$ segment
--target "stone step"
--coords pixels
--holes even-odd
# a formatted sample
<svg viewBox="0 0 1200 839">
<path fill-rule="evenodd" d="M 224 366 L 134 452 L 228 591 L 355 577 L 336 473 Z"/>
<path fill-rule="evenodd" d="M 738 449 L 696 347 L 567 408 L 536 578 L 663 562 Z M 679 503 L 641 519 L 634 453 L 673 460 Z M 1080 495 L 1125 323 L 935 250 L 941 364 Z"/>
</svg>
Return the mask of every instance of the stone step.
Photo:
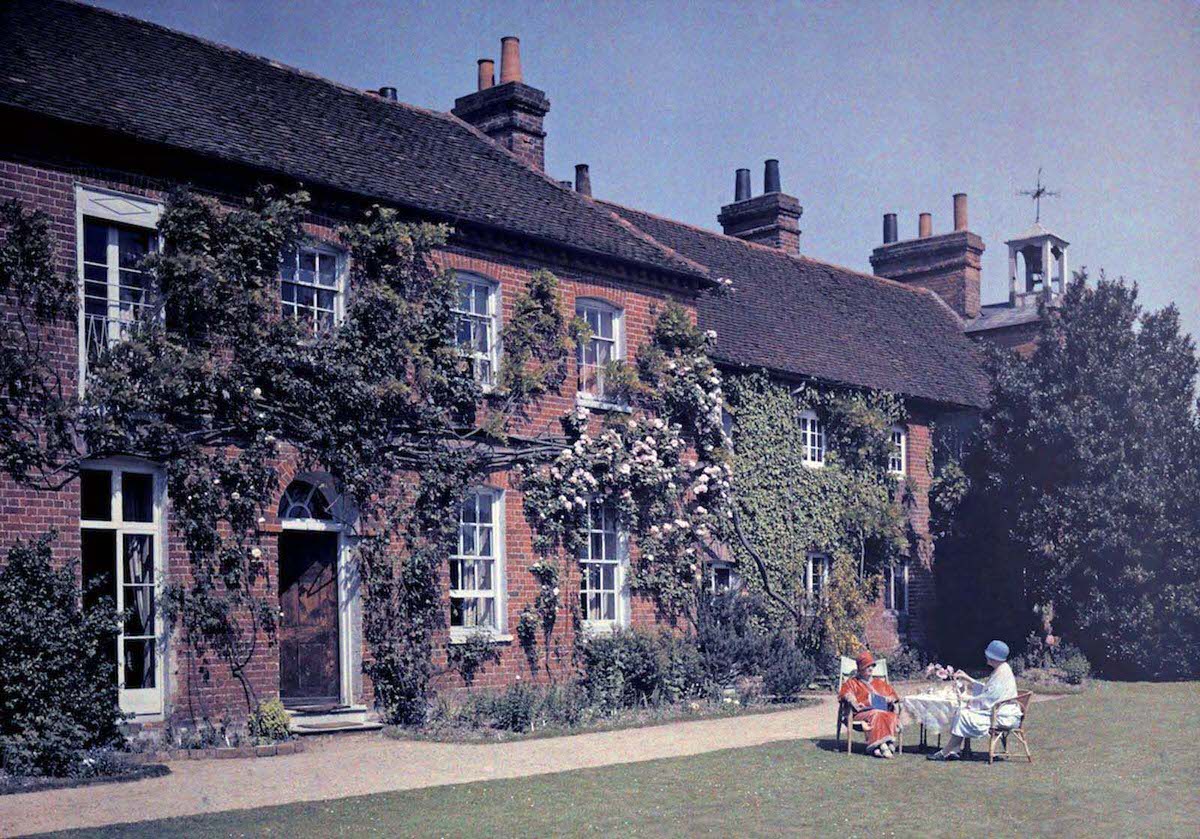
<svg viewBox="0 0 1200 839">
<path fill-rule="evenodd" d="M 373 732 L 382 729 L 383 725 L 377 722 L 328 722 L 312 724 L 300 724 L 293 720 L 290 731 L 299 736 L 346 734 L 362 732 Z"/>
<path fill-rule="evenodd" d="M 367 717 L 368 711 L 365 706 L 330 706 L 301 706 L 287 709 L 290 717 L 290 727 L 294 732 L 339 730 L 345 728 L 360 730 L 361 726 L 370 724 Z"/>
</svg>

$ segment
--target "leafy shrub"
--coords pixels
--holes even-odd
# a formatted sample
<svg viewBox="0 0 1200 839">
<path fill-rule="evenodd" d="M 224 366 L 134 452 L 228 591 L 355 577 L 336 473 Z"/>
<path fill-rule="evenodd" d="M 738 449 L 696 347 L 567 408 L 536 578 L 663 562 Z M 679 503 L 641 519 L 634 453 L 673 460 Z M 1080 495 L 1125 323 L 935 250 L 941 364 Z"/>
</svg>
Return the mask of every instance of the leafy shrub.
<svg viewBox="0 0 1200 839">
<path fill-rule="evenodd" d="M 1091 671 L 1091 667 L 1088 660 L 1080 650 L 1072 645 L 1066 645 L 1055 657 L 1056 666 L 1062 670 L 1066 683 L 1074 685 L 1081 684 Z"/>
<path fill-rule="evenodd" d="M 260 702 L 248 719 L 248 728 L 250 736 L 260 743 L 267 744 L 289 740 L 292 736 L 290 728 L 290 718 L 280 699 L 276 698 Z"/>
<path fill-rule="evenodd" d="M 491 709 L 495 727 L 516 732 L 522 732 L 532 730 L 539 698 L 537 692 L 530 686 L 522 682 L 516 682 L 508 687 L 505 691 L 494 697 L 491 704 Z"/>
<path fill-rule="evenodd" d="M 780 699 L 791 698 L 807 688 L 817 674 L 816 664 L 791 642 L 781 636 L 777 636 L 770 648 L 770 662 L 763 674 L 763 686 L 766 692 Z"/>
<path fill-rule="evenodd" d="M 702 600 L 699 616 L 696 642 L 703 661 L 706 677 L 713 684 L 722 686 L 734 683 L 740 677 L 761 674 L 767 661 L 770 639 L 760 628 L 768 621 L 767 613 L 757 596 L 740 592 L 727 592 Z"/>
<path fill-rule="evenodd" d="M 123 741 L 118 727 L 121 720 L 113 661 L 119 624 L 111 601 L 84 612 L 73 568 L 54 569 L 51 565 L 50 534 L 32 543 L 17 542 L 7 555 L 7 564 L 0 572 L 0 765 L 11 774 L 71 775 L 86 771 L 83 761 L 92 750 L 118 747 Z"/>
<path fill-rule="evenodd" d="M 610 636 L 591 638 L 582 644 L 583 674 L 582 683 L 591 701 L 603 710 L 610 712 L 625 707 L 643 706 L 676 701 L 683 697 L 699 694 L 703 683 L 703 664 L 693 639 L 674 636 L 669 633 L 652 634 L 636 630 L 617 631 Z"/>
<path fill-rule="evenodd" d="M 929 660 L 923 651 L 915 647 L 907 645 L 903 645 L 886 655 L 889 679 L 898 680 L 912 678 L 921 674 Z"/>
</svg>

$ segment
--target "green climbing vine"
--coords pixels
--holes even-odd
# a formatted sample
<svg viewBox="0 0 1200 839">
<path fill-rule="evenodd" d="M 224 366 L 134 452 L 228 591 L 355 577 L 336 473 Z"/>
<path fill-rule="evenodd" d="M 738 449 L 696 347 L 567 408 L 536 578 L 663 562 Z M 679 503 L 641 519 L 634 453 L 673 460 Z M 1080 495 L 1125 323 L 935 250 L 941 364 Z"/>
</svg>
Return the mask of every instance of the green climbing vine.
<svg viewBox="0 0 1200 839">
<path fill-rule="evenodd" d="M 903 504 L 896 504 L 897 481 L 887 470 L 891 426 L 903 419 L 903 406 L 897 397 L 875 393 L 819 391 L 806 386 L 795 390 L 757 373 L 727 376 L 725 390 L 733 420 L 733 504 L 737 527 L 729 542 L 746 587 L 762 595 L 772 621 L 796 623 L 800 644 L 814 654 L 823 649 L 847 653 L 859 646 L 867 609 L 874 600 L 881 569 L 914 547 Z M 826 451 L 823 466 L 815 468 L 806 462 L 801 422 L 804 411 L 814 411 L 825 427 Z M 823 600 L 810 602 L 805 586 L 806 565 L 811 552 L 829 556 L 831 565 Z"/>
</svg>

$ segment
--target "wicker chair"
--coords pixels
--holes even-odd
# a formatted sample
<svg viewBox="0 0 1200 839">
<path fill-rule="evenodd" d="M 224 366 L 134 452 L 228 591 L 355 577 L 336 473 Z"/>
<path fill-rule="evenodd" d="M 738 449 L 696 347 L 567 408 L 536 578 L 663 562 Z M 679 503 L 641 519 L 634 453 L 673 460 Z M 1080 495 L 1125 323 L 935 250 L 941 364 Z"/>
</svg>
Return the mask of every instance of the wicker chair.
<svg viewBox="0 0 1200 839">
<path fill-rule="evenodd" d="M 989 738 L 988 763 L 992 763 L 996 754 L 995 748 L 997 741 L 1001 742 L 1003 750 L 1000 754 L 1007 757 L 1009 753 L 1008 748 L 1008 736 L 1013 735 L 1023 747 L 1028 761 L 1033 762 L 1029 746 L 1023 727 L 1028 717 L 1028 709 L 1032 696 L 1031 691 L 1023 691 L 1018 693 L 1016 697 L 996 703 L 991 710 L 991 719 L 988 732 Z M 1012 726 L 1002 726 L 997 723 L 997 711 L 1004 706 L 1013 704 L 1019 705 L 1021 712 L 1021 717 Z"/>
<path fill-rule="evenodd" d="M 840 749 L 841 733 L 844 726 L 847 731 L 847 755 L 852 753 L 852 732 L 857 731 L 863 733 L 864 745 L 867 741 L 870 728 L 865 722 L 853 720 L 854 710 L 852 704 L 839 699 L 837 709 L 836 742 Z M 840 660 L 840 668 L 838 684 L 838 693 L 846 679 L 851 677 L 858 671 L 854 660 L 843 656 Z M 874 676 L 887 679 L 887 659 L 876 659 Z M 897 724 L 897 752 L 903 754 L 903 728 Z M 891 707 L 896 708 L 895 702 Z"/>
</svg>

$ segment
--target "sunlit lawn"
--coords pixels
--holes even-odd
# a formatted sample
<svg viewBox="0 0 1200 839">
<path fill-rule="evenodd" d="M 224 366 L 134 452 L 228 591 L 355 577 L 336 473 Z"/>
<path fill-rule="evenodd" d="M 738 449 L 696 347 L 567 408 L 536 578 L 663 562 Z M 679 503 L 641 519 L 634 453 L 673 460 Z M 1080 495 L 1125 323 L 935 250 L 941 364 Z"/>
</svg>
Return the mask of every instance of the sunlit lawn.
<svg viewBox="0 0 1200 839">
<path fill-rule="evenodd" d="M 1033 705 L 1028 728 L 1036 762 L 1029 766 L 1023 758 L 988 766 L 985 761 L 942 764 L 912 753 L 890 762 L 835 751 L 831 741 L 795 741 L 688 757 L 543 776 L 249 810 L 115 827 L 98 835 L 153 837 L 250 835 L 299 836 L 583 836 L 807 835 L 882 836 L 1196 836 L 1200 822 L 1200 752 L 1195 740 L 1200 718 L 1200 683 L 1154 685 L 1099 682 L 1084 694 Z"/>
</svg>

